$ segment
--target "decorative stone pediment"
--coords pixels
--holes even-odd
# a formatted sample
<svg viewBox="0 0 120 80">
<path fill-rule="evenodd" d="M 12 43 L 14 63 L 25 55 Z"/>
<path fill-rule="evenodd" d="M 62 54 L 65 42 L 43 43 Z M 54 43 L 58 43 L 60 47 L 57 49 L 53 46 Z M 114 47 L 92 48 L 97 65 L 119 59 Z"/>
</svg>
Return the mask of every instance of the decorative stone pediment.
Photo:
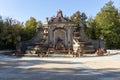
<svg viewBox="0 0 120 80">
<path fill-rule="evenodd" d="M 57 16 L 55 17 L 51 17 L 50 21 L 49 19 L 48 22 L 49 24 L 54 23 L 73 23 L 69 18 L 63 17 L 62 11 L 60 9 L 57 13 Z"/>
</svg>

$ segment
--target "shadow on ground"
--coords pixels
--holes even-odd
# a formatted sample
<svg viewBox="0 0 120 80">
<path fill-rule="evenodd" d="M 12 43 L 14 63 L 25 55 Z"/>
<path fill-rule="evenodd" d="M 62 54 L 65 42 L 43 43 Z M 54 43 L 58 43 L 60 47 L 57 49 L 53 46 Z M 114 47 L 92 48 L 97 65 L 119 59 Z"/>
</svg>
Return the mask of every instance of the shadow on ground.
<svg viewBox="0 0 120 80">
<path fill-rule="evenodd" d="M 0 80 L 27 80 L 25 79 L 34 80 L 32 79 L 37 80 L 100 80 L 100 78 L 109 77 L 116 77 L 120 79 L 120 68 L 112 68 L 96 69 L 91 69 L 84 67 L 86 68 L 82 67 L 79 67 L 79 68 L 75 66 L 75 64 L 80 65 L 84 65 L 80 62 L 78 62 L 74 63 L 69 61 L 58 61 L 52 60 L 54 61 L 44 60 L 13 60 L 9 61 L 0 61 Z"/>
</svg>

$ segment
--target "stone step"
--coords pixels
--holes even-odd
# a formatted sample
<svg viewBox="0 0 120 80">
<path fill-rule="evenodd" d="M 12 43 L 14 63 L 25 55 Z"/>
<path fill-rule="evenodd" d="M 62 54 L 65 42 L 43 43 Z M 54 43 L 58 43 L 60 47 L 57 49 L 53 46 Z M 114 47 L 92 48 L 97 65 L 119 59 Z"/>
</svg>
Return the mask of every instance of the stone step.
<svg viewBox="0 0 120 80">
<path fill-rule="evenodd" d="M 49 53 L 47 57 L 67 57 L 65 58 L 69 57 L 67 58 L 72 57 L 74 57 L 70 54 L 58 53 L 50 53 L 50 55 Z M 38 54 L 26 54 L 23 56 L 28 57 L 38 57 Z"/>
<path fill-rule="evenodd" d="M 68 54 L 58 53 L 56 55 L 56 53 L 52 54 L 48 54 L 48 57 L 74 57 L 70 54 Z"/>
<path fill-rule="evenodd" d="M 39 55 L 37 54 L 36 54 L 32 53 L 34 54 L 28 53 L 23 55 L 26 57 L 37 57 Z"/>
</svg>

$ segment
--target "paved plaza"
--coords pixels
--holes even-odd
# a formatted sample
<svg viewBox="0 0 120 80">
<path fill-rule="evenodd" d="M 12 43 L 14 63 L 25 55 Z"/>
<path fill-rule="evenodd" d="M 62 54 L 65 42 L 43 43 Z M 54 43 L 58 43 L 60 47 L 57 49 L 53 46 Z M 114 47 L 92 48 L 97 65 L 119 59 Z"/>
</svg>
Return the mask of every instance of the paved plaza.
<svg viewBox="0 0 120 80">
<path fill-rule="evenodd" d="M 47 57 L 43 58 L 35 57 L 24 57 L 6 56 L 0 56 L 0 80 L 120 80 L 120 54 L 116 54 L 118 55 L 105 56 L 95 57 L 86 57 L 74 58 L 56 57 Z"/>
</svg>

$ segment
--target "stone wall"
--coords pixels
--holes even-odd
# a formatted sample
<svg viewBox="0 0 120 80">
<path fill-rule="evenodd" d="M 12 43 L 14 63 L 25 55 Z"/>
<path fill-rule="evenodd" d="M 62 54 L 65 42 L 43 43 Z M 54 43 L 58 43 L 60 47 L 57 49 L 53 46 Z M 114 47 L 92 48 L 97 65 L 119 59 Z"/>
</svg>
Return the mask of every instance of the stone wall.
<svg viewBox="0 0 120 80">
<path fill-rule="evenodd" d="M 27 41 L 23 41 L 19 43 L 16 47 L 16 50 L 23 52 L 21 53 L 25 53 L 25 52 L 29 46 L 30 46 L 36 43 L 40 43 L 42 39 L 42 37 L 41 33 L 43 30 L 42 28 L 40 31 L 40 28 L 33 38 Z"/>
</svg>

